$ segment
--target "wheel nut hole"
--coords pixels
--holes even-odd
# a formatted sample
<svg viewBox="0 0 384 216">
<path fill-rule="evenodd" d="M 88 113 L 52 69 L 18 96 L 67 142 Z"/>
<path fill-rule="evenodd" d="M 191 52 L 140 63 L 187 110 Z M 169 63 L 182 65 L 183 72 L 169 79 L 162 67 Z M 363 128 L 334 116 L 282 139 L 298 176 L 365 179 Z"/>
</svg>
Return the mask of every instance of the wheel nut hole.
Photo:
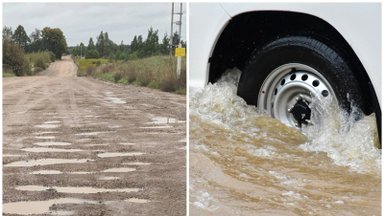
<svg viewBox="0 0 384 216">
<path fill-rule="evenodd" d="M 290 76 L 290 80 L 295 80 L 296 78 L 296 74 L 293 74 Z"/>
<path fill-rule="evenodd" d="M 325 97 L 327 97 L 329 94 L 330 93 L 326 90 L 324 90 L 320 93 Z"/>
<path fill-rule="evenodd" d="M 303 82 L 304 81 L 308 79 L 308 75 L 304 74 L 301 78 Z"/>
<path fill-rule="evenodd" d="M 315 87 L 319 86 L 320 82 L 318 80 L 314 80 L 312 83 L 313 86 Z"/>
<path fill-rule="evenodd" d="M 274 91 L 274 95 L 276 95 L 278 91 L 276 88 Z"/>
<path fill-rule="evenodd" d="M 282 87 L 285 83 L 285 79 L 284 78 L 281 82 Z"/>
</svg>

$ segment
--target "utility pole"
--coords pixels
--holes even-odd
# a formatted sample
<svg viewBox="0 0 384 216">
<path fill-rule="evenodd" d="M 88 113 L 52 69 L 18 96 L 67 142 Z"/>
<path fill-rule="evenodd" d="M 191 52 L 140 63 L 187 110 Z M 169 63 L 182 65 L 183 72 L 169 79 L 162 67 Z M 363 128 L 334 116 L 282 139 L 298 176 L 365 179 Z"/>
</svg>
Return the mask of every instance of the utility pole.
<svg viewBox="0 0 384 216">
<path fill-rule="evenodd" d="M 170 55 L 172 59 L 173 57 L 173 55 L 172 55 L 174 47 L 173 46 L 173 39 L 174 41 L 173 34 L 173 26 L 174 24 L 179 25 L 178 34 L 179 43 L 177 47 L 180 48 L 182 48 L 181 41 L 181 36 L 182 20 L 182 16 L 183 12 L 182 8 L 183 4 L 179 2 L 180 10 L 177 14 L 174 10 L 174 3 L 172 3 L 172 8 L 171 25 L 171 35 L 170 39 L 171 43 Z M 181 71 L 181 56 L 178 56 L 177 59 L 177 66 L 176 73 L 177 71 L 177 76 L 180 77 Z M 174 21 L 174 15 L 179 15 L 179 20 L 175 22 Z"/>
<path fill-rule="evenodd" d="M 182 11 L 182 3 L 180 3 L 179 21 L 177 24 L 179 25 L 179 43 L 178 47 L 181 48 L 182 48 L 181 39 L 181 34 L 182 20 L 182 16 L 183 12 Z M 177 59 L 177 76 L 179 79 L 181 72 L 181 56 L 178 56 Z"/>
<path fill-rule="evenodd" d="M 172 3 L 171 20 L 171 26 L 170 41 L 170 57 L 172 58 L 173 42 L 173 26 L 174 20 L 173 22 L 174 14 L 174 3 Z"/>
</svg>

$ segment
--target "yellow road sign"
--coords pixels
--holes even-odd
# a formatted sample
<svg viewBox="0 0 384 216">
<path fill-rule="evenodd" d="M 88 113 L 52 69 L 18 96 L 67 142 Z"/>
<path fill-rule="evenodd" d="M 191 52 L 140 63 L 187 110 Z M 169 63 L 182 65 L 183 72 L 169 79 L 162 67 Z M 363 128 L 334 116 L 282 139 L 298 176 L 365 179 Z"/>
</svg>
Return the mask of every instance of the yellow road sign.
<svg viewBox="0 0 384 216">
<path fill-rule="evenodd" d="M 176 48 L 175 51 L 175 56 L 178 57 L 178 56 L 183 57 L 185 56 L 185 48 Z"/>
</svg>

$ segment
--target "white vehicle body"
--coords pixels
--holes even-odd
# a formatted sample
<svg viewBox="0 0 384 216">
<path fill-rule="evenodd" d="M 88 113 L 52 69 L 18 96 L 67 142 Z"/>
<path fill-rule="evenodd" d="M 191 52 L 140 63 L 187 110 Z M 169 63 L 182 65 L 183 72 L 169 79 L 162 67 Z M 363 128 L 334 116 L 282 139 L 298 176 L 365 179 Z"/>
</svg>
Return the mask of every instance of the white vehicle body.
<svg viewBox="0 0 384 216">
<path fill-rule="evenodd" d="M 335 28 L 344 38 L 353 50 L 366 70 L 375 90 L 380 105 L 381 103 L 381 7 L 380 3 L 221 3 L 190 3 L 189 34 L 189 87 L 198 88 L 205 86 L 208 82 L 209 70 L 209 60 L 215 47 L 216 43 L 222 32 L 233 17 L 246 12 L 259 11 L 286 11 L 303 13 L 315 16 L 325 21 Z"/>
</svg>

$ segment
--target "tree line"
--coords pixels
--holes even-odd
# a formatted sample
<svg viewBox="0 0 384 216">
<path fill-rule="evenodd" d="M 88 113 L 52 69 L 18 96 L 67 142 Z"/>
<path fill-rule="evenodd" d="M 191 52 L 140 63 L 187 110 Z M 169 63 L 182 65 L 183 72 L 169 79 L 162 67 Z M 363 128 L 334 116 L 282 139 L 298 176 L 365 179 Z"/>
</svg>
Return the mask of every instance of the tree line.
<svg viewBox="0 0 384 216">
<path fill-rule="evenodd" d="M 24 57 L 25 53 L 31 53 L 36 52 L 47 51 L 52 52 L 56 59 L 61 59 L 62 55 L 67 52 L 67 45 L 65 37 L 61 29 L 59 28 L 54 28 L 46 27 L 41 30 L 36 29 L 28 36 L 23 26 L 19 25 L 14 32 L 11 27 L 4 26 L 2 31 L 3 41 L 3 70 L 5 69 L 10 70 L 17 75 L 23 75 L 30 70 L 30 65 L 29 60 Z"/>
<path fill-rule="evenodd" d="M 71 53 L 76 56 L 83 56 L 86 58 L 108 58 L 118 60 L 126 60 L 129 58 L 142 58 L 157 55 L 165 54 L 169 54 L 171 48 L 177 46 L 180 40 L 185 48 L 185 42 L 181 41 L 177 33 L 174 33 L 172 41 L 166 33 L 160 43 L 157 29 L 155 30 L 151 27 L 148 31 L 146 39 L 144 40 L 142 35 L 135 35 L 133 39 L 130 44 L 124 44 L 124 40 L 118 45 L 111 40 L 109 38 L 108 32 L 101 31 L 99 35 L 96 38 L 96 44 L 91 36 L 88 42 L 88 44 L 86 47 L 83 42 L 74 47 L 70 48 Z"/>
</svg>

